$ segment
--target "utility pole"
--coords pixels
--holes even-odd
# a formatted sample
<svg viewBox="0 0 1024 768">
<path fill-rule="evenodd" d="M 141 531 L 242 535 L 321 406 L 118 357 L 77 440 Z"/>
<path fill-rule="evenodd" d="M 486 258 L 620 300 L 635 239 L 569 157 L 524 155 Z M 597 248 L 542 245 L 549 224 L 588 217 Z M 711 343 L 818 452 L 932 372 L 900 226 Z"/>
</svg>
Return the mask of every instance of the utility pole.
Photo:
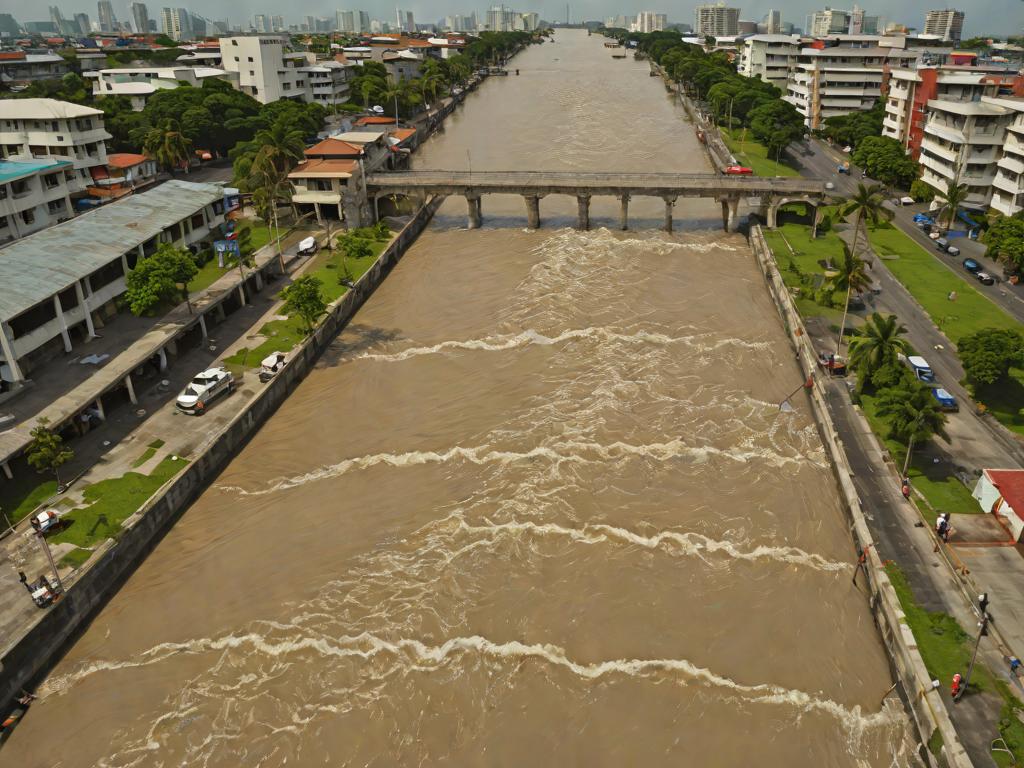
<svg viewBox="0 0 1024 768">
<path fill-rule="evenodd" d="M 987 593 L 983 593 L 978 596 L 978 607 L 981 615 L 981 619 L 978 623 L 979 631 L 976 641 L 975 648 L 966 675 L 958 692 L 953 701 L 959 701 L 968 685 L 972 674 L 982 637 L 987 635 L 987 626 L 991 618 L 987 613 L 987 607 L 989 600 Z"/>
<path fill-rule="evenodd" d="M 54 575 L 59 592 L 62 594 L 64 590 L 57 568 L 52 557 L 52 554 L 45 539 L 44 532 L 40 531 L 36 534 Z"/>
</svg>

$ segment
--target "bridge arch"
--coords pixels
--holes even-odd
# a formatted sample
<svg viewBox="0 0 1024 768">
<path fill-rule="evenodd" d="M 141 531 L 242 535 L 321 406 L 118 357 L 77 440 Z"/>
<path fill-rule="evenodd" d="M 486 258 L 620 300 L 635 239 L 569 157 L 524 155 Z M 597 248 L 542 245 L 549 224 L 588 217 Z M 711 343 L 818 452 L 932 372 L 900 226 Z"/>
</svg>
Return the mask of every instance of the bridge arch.
<svg viewBox="0 0 1024 768">
<path fill-rule="evenodd" d="M 818 207 L 822 205 L 824 201 L 820 198 L 816 196 L 801 195 L 803 196 L 794 196 L 774 198 L 767 206 L 766 215 L 766 226 L 770 229 L 775 229 L 777 225 L 777 218 L 779 209 L 787 204 L 796 203 L 804 203 L 810 206 L 814 209 L 814 215 L 816 218 Z"/>
<path fill-rule="evenodd" d="M 381 190 L 372 193 L 372 201 L 374 221 L 379 221 L 382 217 L 407 215 L 415 212 L 417 208 L 425 202 L 425 196 L 416 190 L 406 191 L 394 189 L 396 190 Z"/>
</svg>

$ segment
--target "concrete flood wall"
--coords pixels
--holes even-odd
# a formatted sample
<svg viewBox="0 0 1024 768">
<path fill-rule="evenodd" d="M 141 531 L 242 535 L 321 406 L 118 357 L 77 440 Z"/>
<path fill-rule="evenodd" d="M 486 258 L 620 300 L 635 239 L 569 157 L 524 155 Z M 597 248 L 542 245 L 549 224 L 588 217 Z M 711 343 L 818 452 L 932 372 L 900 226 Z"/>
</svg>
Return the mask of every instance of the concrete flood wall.
<svg viewBox="0 0 1024 768">
<path fill-rule="evenodd" d="M 295 351 L 287 366 L 235 417 L 224 425 L 200 455 L 193 457 L 187 467 L 149 499 L 125 524 L 116 540 L 106 544 L 70 587 L 59 602 L 39 614 L 38 620 L 21 639 L 9 647 L 0 662 L 0 702 L 11 702 L 22 688 L 26 688 L 46 674 L 80 633 L 191 504 L 310 372 L 323 352 L 390 272 L 432 217 L 444 198 L 437 196 L 421 207 L 368 271 L 331 308 L 323 323 Z"/>
<path fill-rule="evenodd" d="M 865 566 L 858 578 L 858 583 L 867 583 L 872 611 L 886 649 L 901 698 L 916 729 L 920 744 L 919 755 L 925 764 L 964 768 L 969 768 L 972 764 L 957 735 L 938 689 L 934 688 L 891 582 L 876 551 L 852 478 L 853 473 L 827 408 L 814 350 L 800 316 L 759 226 L 751 227 L 750 239 L 753 250 L 766 281 L 768 289 L 780 313 L 804 375 L 814 380 L 814 387 L 807 391 L 818 430 L 829 457 L 855 542 L 865 556 Z M 937 731 L 944 745 L 939 756 L 933 755 L 926 746 Z"/>
</svg>

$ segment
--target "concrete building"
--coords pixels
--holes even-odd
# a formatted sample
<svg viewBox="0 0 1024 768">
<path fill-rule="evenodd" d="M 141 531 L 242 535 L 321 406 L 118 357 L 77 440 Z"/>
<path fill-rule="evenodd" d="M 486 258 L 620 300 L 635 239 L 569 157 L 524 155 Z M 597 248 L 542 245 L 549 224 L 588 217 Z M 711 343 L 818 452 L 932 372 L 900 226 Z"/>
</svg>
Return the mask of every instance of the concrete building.
<svg viewBox="0 0 1024 768">
<path fill-rule="evenodd" d="M 182 65 L 175 67 L 120 68 L 99 70 L 93 77 L 93 93 L 95 97 L 114 96 L 124 96 L 129 98 L 134 111 L 142 111 L 148 98 L 158 91 L 178 88 L 183 82 L 193 86 L 201 86 L 206 79 L 218 79 L 227 81 L 233 84 L 238 80 L 236 75 L 223 69 L 211 67 Z"/>
<path fill-rule="evenodd" d="M 983 97 L 985 102 L 1011 110 L 1011 115 L 1006 126 L 1000 157 L 996 164 L 996 171 L 992 186 L 991 208 L 1004 215 L 1011 216 L 1024 210 L 1024 99 L 1019 96 Z"/>
<path fill-rule="evenodd" d="M 271 32 L 271 28 L 269 16 L 265 14 L 257 14 L 254 18 L 254 29 L 259 34 L 266 34 Z M 316 31 L 315 29 L 311 31 Z"/>
<path fill-rule="evenodd" d="M 90 19 L 87 13 L 75 13 L 75 24 L 77 28 L 77 34 L 84 36 L 90 35 L 92 31 Z"/>
<path fill-rule="evenodd" d="M 355 33 L 356 17 L 354 12 L 350 10 L 338 10 L 336 13 L 336 29 L 340 32 L 347 34 Z"/>
<path fill-rule="evenodd" d="M 331 60 L 308 63 L 298 68 L 305 77 L 307 92 L 304 101 L 316 103 L 326 107 L 330 107 L 347 102 L 351 95 L 350 82 L 355 73 L 354 65 Z"/>
<path fill-rule="evenodd" d="M 398 9 L 396 11 L 398 31 L 410 34 L 415 34 L 417 30 L 414 18 L 412 11 L 405 11 Z"/>
<path fill-rule="evenodd" d="M 984 469 L 972 494 L 979 504 L 983 513 L 995 515 L 1003 527 L 1008 530 L 1014 541 L 1020 541 L 1024 531 L 1024 469 Z"/>
<path fill-rule="evenodd" d="M 941 39 L 960 43 L 965 15 L 963 11 L 951 9 L 931 10 L 927 12 L 925 22 L 924 33 L 928 35 L 938 35 Z"/>
<path fill-rule="evenodd" d="M 132 2 L 130 8 L 132 14 L 135 32 L 139 34 L 148 34 L 149 30 L 149 16 L 148 9 L 145 3 L 141 2 Z"/>
<path fill-rule="evenodd" d="M 765 34 L 782 34 L 782 19 L 780 10 L 770 9 L 763 20 Z"/>
<path fill-rule="evenodd" d="M 163 34 L 175 40 L 189 40 L 193 39 L 193 34 L 190 16 L 187 10 L 183 8 L 177 8 L 163 7 L 161 14 L 161 30 Z"/>
<path fill-rule="evenodd" d="M 647 33 L 666 30 L 667 25 L 667 15 L 662 13 L 658 13 L 651 11 L 641 11 L 636 18 L 636 32 Z"/>
<path fill-rule="evenodd" d="M 934 99 L 942 101 L 980 101 L 983 96 L 1024 95 L 1024 77 L 1003 67 L 951 66 L 921 66 L 916 69 L 895 69 L 891 70 L 886 97 L 886 113 L 883 123 L 882 135 L 898 140 L 905 146 L 915 159 L 919 156 L 928 112 L 928 102 Z"/>
<path fill-rule="evenodd" d="M 70 71 L 67 61 L 57 53 L 27 53 L 19 51 L 0 51 L 0 83 L 7 85 L 27 85 L 37 81 L 59 79 Z"/>
<path fill-rule="evenodd" d="M 392 53 L 385 53 L 382 57 L 382 62 L 394 82 L 416 79 L 420 76 L 424 58 L 409 50 L 402 50 Z"/>
<path fill-rule="evenodd" d="M 800 38 L 778 34 L 764 34 L 743 38 L 737 68 L 739 74 L 749 77 L 755 77 L 778 87 L 781 91 L 786 92 L 789 79 L 795 68 L 801 49 Z"/>
<path fill-rule="evenodd" d="M 118 30 L 116 18 L 110 0 L 99 0 L 97 7 L 100 31 L 104 33 L 113 33 Z"/>
<path fill-rule="evenodd" d="M 68 184 L 69 178 L 74 179 L 74 170 L 70 161 L 51 159 L 18 161 L 0 160 L 0 242 L 6 242 L 24 237 L 59 222 L 73 217 L 74 211 Z"/>
<path fill-rule="evenodd" d="M 237 76 L 237 88 L 265 104 L 285 98 L 328 105 L 343 103 L 348 100 L 353 65 L 334 61 L 319 62 L 313 53 L 288 52 L 284 38 L 276 36 L 243 36 L 220 38 L 220 50 L 224 69 Z"/>
<path fill-rule="evenodd" d="M 695 21 L 694 34 L 703 37 L 707 36 L 720 37 L 735 36 L 739 34 L 739 8 L 725 6 L 723 2 L 715 5 L 698 5 L 695 10 Z"/>
<path fill-rule="evenodd" d="M 1012 120 L 1014 112 L 1008 107 L 983 99 L 979 101 L 933 100 L 927 102 L 927 115 L 919 159 L 922 167 L 922 179 L 943 194 L 952 184 L 966 184 L 968 192 L 965 206 L 982 210 L 987 208 L 992 198 L 993 185 L 1007 127 Z"/>
<path fill-rule="evenodd" d="M 273 32 L 278 33 L 287 31 L 283 16 L 279 15 L 273 15 L 271 18 L 271 28 Z"/>
<path fill-rule="evenodd" d="M 158 174 L 158 167 L 156 161 L 142 154 L 128 153 L 113 153 L 108 156 L 108 178 L 100 182 L 101 186 L 112 190 L 114 198 L 130 193 L 155 182 Z"/>
<path fill-rule="evenodd" d="M 67 181 L 71 196 L 84 195 L 92 182 L 92 168 L 106 168 L 107 160 L 105 141 L 111 138 L 104 128 L 102 111 L 96 109 L 50 99 L 0 99 L 0 145 L 7 160 L 36 160 L 44 158 L 69 161 L 72 165 L 72 178 Z"/>
<path fill-rule="evenodd" d="M 820 128 L 826 118 L 870 109 L 881 96 L 883 86 L 891 68 L 909 68 L 917 62 L 921 52 L 892 47 L 879 47 L 876 40 L 872 47 L 859 47 L 864 42 L 853 40 L 827 45 L 818 41 L 811 47 L 802 48 L 787 86 L 784 99 L 793 104 L 804 117 L 806 125 L 812 129 Z"/>
<path fill-rule="evenodd" d="M 0 37 L 15 37 L 21 34 L 21 26 L 11 14 L 7 13 L 0 13 Z"/>
</svg>

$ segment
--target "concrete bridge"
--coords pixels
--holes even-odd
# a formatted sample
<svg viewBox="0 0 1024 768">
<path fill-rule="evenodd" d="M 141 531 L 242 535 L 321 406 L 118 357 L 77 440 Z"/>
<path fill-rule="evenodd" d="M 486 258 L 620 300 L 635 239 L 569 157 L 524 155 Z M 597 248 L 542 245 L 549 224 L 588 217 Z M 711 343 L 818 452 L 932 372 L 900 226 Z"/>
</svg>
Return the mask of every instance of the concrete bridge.
<svg viewBox="0 0 1024 768">
<path fill-rule="evenodd" d="M 379 199 L 393 194 L 419 198 L 432 195 L 463 196 L 467 199 L 469 228 L 479 228 L 482 222 L 482 196 L 490 194 L 520 195 L 524 198 L 530 228 L 540 227 L 540 200 L 547 195 L 564 195 L 576 197 L 578 204 L 578 229 L 589 229 L 589 207 L 592 196 L 613 196 L 620 200 L 620 229 L 628 229 L 628 207 L 630 199 L 636 196 L 659 197 L 665 202 L 665 231 L 672 231 L 674 204 L 679 197 L 711 198 L 722 203 L 723 229 L 734 232 L 738 226 L 738 209 L 740 200 L 745 198 L 753 204 L 768 227 L 775 227 L 777 208 L 789 202 L 805 202 L 815 207 L 823 202 L 826 192 L 824 181 L 799 178 L 736 176 L 706 174 L 637 173 L 516 172 L 412 171 L 371 175 L 366 178 L 366 191 L 375 208 Z"/>
</svg>

